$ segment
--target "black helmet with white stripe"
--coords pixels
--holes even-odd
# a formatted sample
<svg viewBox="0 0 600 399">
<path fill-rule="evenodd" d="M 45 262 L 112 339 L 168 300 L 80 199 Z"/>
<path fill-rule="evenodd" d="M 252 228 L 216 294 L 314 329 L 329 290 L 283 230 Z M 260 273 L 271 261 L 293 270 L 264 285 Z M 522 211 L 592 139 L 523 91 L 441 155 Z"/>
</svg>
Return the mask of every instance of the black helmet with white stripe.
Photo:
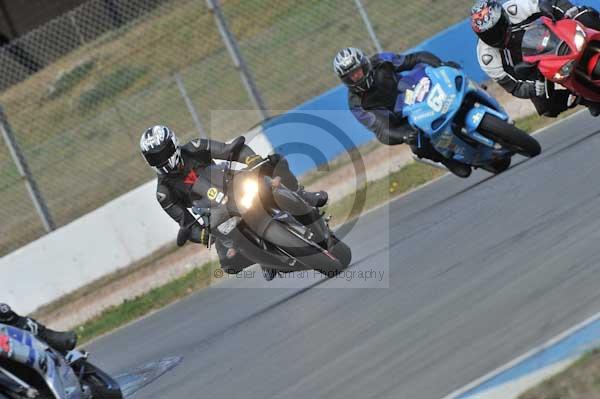
<svg viewBox="0 0 600 399">
<path fill-rule="evenodd" d="M 366 56 L 362 50 L 353 47 L 349 47 L 341 50 L 337 53 L 333 61 L 334 70 L 337 75 L 348 88 L 355 92 L 363 92 L 369 90 L 373 83 L 373 69 L 370 59 Z"/>
<path fill-rule="evenodd" d="M 140 141 L 140 147 L 142 154 L 150 166 L 154 167 L 158 173 L 165 174 L 177 171 L 184 165 L 181 156 L 181 149 L 177 138 L 172 130 L 165 126 L 157 125 L 146 130 L 142 135 Z"/>
</svg>

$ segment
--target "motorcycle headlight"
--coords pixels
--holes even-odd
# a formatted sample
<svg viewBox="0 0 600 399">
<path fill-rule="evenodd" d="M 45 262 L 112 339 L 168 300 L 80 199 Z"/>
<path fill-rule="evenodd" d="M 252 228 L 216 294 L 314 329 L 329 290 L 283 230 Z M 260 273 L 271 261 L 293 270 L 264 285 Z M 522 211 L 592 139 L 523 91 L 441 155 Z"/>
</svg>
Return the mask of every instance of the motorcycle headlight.
<svg viewBox="0 0 600 399">
<path fill-rule="evenodd" d="M 559 71 L 555 74 L 554 79 L 558 81 L 563 80 L 569 77 L 573 71 L 574 67 L 576 63 L 576 60 L 571 60 L 563 65 Z"/>
<path fill-rule="evenodd" d="M 241 199 L 239 203 L 241 207 L 245 210 L 247 210 L 252 207 L 254 201 L 258 193 L 259 189 L 257 181 L 251 179 L 247 179 L 243 184 L 243 191 Z"/>
<path fill-rule="evenodd" d="M 574 40 L 575 46 L 576 44 L 577 51 L 581 51 L 586 41 L 586 34 L 584 30 L 579 26 L 577 26 L 575 35 Z"/>
<path fill-rule="evenodd" d="M 224 235 L 228 235 L 238 225 L 241 220 L 241 218 L 237 216 L 235 216 L 220 224 L 217 228 L 217 229 L 220 233 Z"/>
</svg>

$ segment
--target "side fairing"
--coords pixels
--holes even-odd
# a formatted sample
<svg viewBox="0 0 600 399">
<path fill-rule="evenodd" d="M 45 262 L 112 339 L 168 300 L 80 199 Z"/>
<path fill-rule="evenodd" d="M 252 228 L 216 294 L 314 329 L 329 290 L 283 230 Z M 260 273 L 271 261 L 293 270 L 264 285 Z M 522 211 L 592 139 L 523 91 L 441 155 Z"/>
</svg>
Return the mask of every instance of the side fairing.
<svg viewBox="0 0 600 399">
<path fill-rule="evenodd" d="M 47 345 L 26 331 L 2 324 L 0 324 L 0 356 L 25 365 L 33 369 L 42 376 L 48 387 L 57 399 L 81 399 L 81 387 L 78 380 L 71 367 L 67 365 L 63 357 L 55 352 Z"/>
</svg>

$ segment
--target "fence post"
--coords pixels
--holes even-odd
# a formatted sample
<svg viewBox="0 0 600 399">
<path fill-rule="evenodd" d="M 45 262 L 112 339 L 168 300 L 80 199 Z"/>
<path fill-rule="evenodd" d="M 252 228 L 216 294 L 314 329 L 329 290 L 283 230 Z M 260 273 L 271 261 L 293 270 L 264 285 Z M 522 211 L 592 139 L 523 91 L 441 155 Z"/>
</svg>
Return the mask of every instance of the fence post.
<svg viewBox="0 0 600 399">
<path fill-rule="evenodd" d="M 219 5 L 217 0 L 205 0 L 209 9 L 214 16 L 220 34 L 234 63 L 235 68 L 239 70 L 244 85 L 252 101 L 257 109 L 261 112 L 263 119 L 267 119 L 269 115 L 263 100 L 246 63 L 228 26 L 227 22 Z"/>
<path fill-rule="evenodd" d="M 85 40 L 81 31 L 75 19 L 74 13 L 72 12 L 69 13 L 69 18 L 74 29 L 79 39 L 80 43 L 80 45 L 84 45 L 85 44 Z"/>
<path fill-rule="evenodd" d="M 0 131 L 8 148 L 19 173 L 25 182 L 28 191 L 32 201 L 46 231 L 49 232 L 55 229 L 55 225 L 49 210 L 39 189 L 31 173 L 25 158 L 15 138 L 14 134 L 6 116 L 3 107 L 0 105 Z"/>
<path fill-rule="evenodd" d="M 193 104 L 189 97 L 181 76 L 180 73 L 175 73 L 174 77 L 182 97 L 183 98 L 190 113 L 197 130 L 200 138 L 206 138 L 207 136 L 206 132 L 197 113 L 196 109 Z"/>
<path fill-rule="evenodd" d="M 373 28 L 369 17 L 363 4 L 362 5 L 362 0 L 354 0 L 356 5 L 365 25 L 370 36 L 378 53 L 384 52 L 378 38 Z"/>
</svg>

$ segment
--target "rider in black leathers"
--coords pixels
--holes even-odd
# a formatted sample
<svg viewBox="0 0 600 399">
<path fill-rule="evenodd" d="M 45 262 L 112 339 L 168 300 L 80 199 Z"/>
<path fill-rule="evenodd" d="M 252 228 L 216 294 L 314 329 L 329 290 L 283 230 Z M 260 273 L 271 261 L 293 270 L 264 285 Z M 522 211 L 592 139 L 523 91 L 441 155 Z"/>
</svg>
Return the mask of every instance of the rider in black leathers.
<svg viewBox="0 0 600 399">
<path fill-rule="evenodd" d="M 233 156 L 232 160 L 244 163 L 250 167 L 264 160 L 261 156 L 254 153 L 250 147 L 244 144 L 239 152 L 234 151 L 232 145 L 209 139 L 196 139 L 180 147 L 174 132 L 167 127 L 158 125 L 148 129 L 142 134 L 140 145 L 142 153 L 146 160 L 157 172 L 157 200 L 168 215 L 181 226 L 177 239 L 178 245 L 182 246 L 189 240 L 196 243 L 208 244 L 209 237 L 206 228 L 195 222 L 195 218 L 187 209 L 193 206 L 190 191 L 199 174 L 199 170 L 213 163 L 215 159 L 226 160 Z M 282 157 L 276 154 L 268 157 L 269 162 L 261 166 L 261 174 L 281 177 L 281 182 L 287 187 L 296 192 L 312 206 L 321 207 L 327 203 L 327 193 L 323 191 L 317 192 L 309 192 L 303 189 L 289 169 L 287 161 Z M 253 263 L 243 256 L 231 244 L 217 240 L 215 244 L 222 268 L 226 273 L 235 274 Z M 274 272 L 270 268 L 269 277 L 265 274 L 266 279 L 274 278 Z"/>
</svg>

